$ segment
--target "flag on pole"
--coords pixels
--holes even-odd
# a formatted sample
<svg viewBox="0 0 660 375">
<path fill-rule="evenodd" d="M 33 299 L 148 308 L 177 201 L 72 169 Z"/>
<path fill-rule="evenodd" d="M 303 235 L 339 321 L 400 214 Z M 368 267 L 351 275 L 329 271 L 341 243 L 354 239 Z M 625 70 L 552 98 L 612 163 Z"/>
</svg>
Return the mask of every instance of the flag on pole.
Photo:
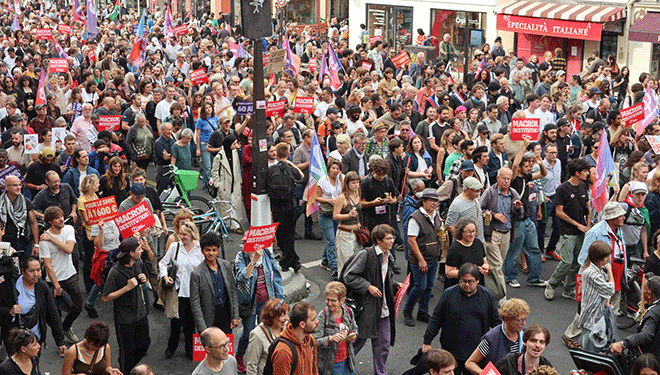
<svg viewBox="0 0 660 375">
<path fill-rule="evenodd" d="M 167 34 L 168 39 L 174 36 L 174 29 L 170 6 L 168 4 L 165 20 L 166 36 Z"/>
<path fill-rule="evenodd" d="M 322 58 L 321 65 L 319 69 L 319 80 L 322 87 L 323 84 L 323 79 L 324 75 L 329 75 L 328 66 L 325 54 L 322 54 Z"/>
<path fill-rule="evenodd" d="M 67 58 L 69 57 L 67 53 L 66 53 L 58 42 L 57 40 L 53 39 L 55 46 L 57 52 L 60 58 Z"/>
<path fill-rule="evenodd" d="M 643 125 L 642 128 L 645 128 L 657 118 L 660 113 L 658 106 L 655 100 L 650 87 L 648 87 L 645 94 L 643 99 L 644 105 L 644 119 L 642 122 Z"/>
<path fill-rule="evenodd" d="M 40 78 L 37 91 L 37 96 L 35 104 L 35 106 L 41 104 L 46 105 L 46 97 L 44 85 L 45 85 L 46 77 L 44 69 L 41 70 Z"/>
<path fill-rule="evenodd" d="M 87 0 L 87 32 L 89 38 L 94 39 L 98 33 L 98 29 L 97 24 L 98 18 L 94 3 L 94 0 Z"/>
<path fill-rule="evenodd" d="M 17 14 L 21 14 L 20 3 L 19 5 L 19 0 L 15 0 L 15 13 Z"/>
<path fill-rule="evenodd" d="M 309 174 L 309 178 L 307 186 L 308 193 L 307 200 L 306 215 L 308 216 L 319 210 L 319 203 L 315 201 L 316 195 L 316 188 L 318 183 L 323 176 L 327 176 L 327 171 L 322 152 L 316 133 L 314 131 L 310 151 Z"/>
<path fill-rule="evenodd" d="M 20 25 L 19 23 L 17 14 L 15 12 L 11 30 L 13 32 L 19 30 L 20 30 Z"/>
<path fill-rule="evenodd" d="M 286 51 L 286 62 L 285 64 L 287 69 L 291 69 L 297 76 L 298 72 L 297 67 L 295 66 L 289 41 L 287 36 L 285 36 L 283 41 Z"/>
<path fill-rule="evenodd" d="M 608 137 L 602 134 L 600 141 L 598 153 L 598 158 L 596 168 L 596 174 L 591 195 L 594 208 L 597 212 L 602 211 L 607 201 L 607 177 L 614 169 L 614 164 L 608 141 Z"/>
<path fill-rule="evenodd" d="M 343 67 L 333 48 L 331 44 L 328 44 L 329 54 L 329 64 L 330 79 L 331 85 L 334 90 L 338 90 L 342 84 L 339 78 L 338 74 L 339 70 L 343 68 Z"/>
<path fill-rule="evenodd" d="M 236 56 L 239 57 L 247 58 L 248 57 L 246 52 L 242 44 L 243 43 L 239 43 L 237 47 L 237 51 Z"/>
<path fill-rule="evenodd" d="M 112 13 L 109 17 L 110 21 L 114 21 L 117 17 L 119 13 L 120 7 L 120 0 L 117 0 L 113 11 Z"/>
<path fill-rule="evenodd" d="M 136 37 L 130 53 L 129 58 L 134 61 L 134 64 L 139 67 L 143 65 L 145 61 L 146 43 L 146 39 L 144 31 L 145 25 L 145 11 L 144 9 L 140 20 L 136 34 Z"/>
<path fill-rule="evenodd" d="M 81 21 L 86 23 L 85 16 L 83 12 L 81 4 L 80 5 L 80 0 L 73 0 L 74 14 L 74 21 Z"/>
</svg>

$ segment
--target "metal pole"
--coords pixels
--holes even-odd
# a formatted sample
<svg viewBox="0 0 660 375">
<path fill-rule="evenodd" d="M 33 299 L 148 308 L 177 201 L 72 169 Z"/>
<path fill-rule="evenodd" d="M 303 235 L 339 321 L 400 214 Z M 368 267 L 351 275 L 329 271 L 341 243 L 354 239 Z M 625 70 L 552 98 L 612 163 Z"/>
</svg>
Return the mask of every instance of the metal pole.
<svg viewBox="0 0 660 375">
<path fill-rule="evenodd" d="M 470 37 L 470 33 L 469 22 L 467 17 L 466 15 L 465 23 L 465 27 L 464 48 L 464 64 L 463 81 L 464 83 L 467 77 L 469 66 L 469 53 Z"/>
</svg>

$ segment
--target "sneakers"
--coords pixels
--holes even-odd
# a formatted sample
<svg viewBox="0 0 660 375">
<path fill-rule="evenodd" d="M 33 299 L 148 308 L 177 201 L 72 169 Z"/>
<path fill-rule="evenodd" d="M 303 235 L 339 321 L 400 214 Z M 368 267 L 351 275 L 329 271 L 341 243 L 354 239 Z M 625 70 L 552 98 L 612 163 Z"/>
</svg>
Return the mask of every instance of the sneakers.
<svg viewBox="0 0 660 375">
<path fill-rule="evenodd" d="M 515 279 L 513 280 L 508 282 L 507 284 L 513 288 L 519 288 L 521 287 L 520 283 L 516 280 Z"/>
<path fill-rule="evenodd" d="M 329 266 L 327 261 L 323 260 L 322 259 L 320 266 L 320 268 L 326 270 L 330 270 Z"/>
<path fill-rule="evenodd" d="M 428 313 L 418 313 L 417 318 L 417 320 L 421 322 L 427 323 L 429 322 L 431 317 L 430 316 Z"/>
<path fill-rule="evenodd" d="M 547 282 L 541 279 L 540 279 L 536 282 L 527 282 L 526 284 L 527 286 L 538 287 L 545 287 L 547 283 Z"/>
<path fill-rule="evenodd" d="M 550 252 L 546 252 L 546 257 L 550 259 L 556 260 L 557 261 L 561 261 L 561 256 L 554 251 L 548 251 Z"/>
<path fill-rule="evenodd" d="M 562 297 L 568 299 L 576 300 L 576 295 L 575 291 L 568 292 L 564 291 L 562 294 Z"/>
<path fill-rule="evenodd" d="M 245 373 L 247 370 L 244 360 L 244 357 L 242 356 L 236 356 L 237 365 L 237 369 L 239 373 Z"/>
<path fill-rule="evenodd" d="M 322 240 L 323 238 L 323 237 L 316 234 L 312 232 L 307 232 L 309 233 L 305 233 L 304 238 L 304 239 L 309 240 Z"/>
<path fill-rule="evenodd" d="M 98 313 L 95 309 L 94 307 L 90 307 L 86 305 L 85 304 L 85 309 L 87 312 L 89 317 L 93 319 L 95 319 L 99 318 L 99 314 Z"/>
<path fill-rule="evenodd" d="M 71 328 L 69 330 L 63 331 L 64 335 L 66 339 L 73 343 L 76 343 L 80 341 L 78 337 L 73 332 Z"/>
<path fill-rule="evenodd" d="M 553 300 L 555 295 L 554 287 L 553 289 L 548 283 L 545 288 L 544 295 L 547 300 Z"/>
<path fill-rule="evenodd" d="M 332 269 L 332 273 L 331 276 L 333 280 L 333 281 L 337 281 L 338 279 L 338 272 L 335 268 L 333 271 Z"/>
<path fill-rule="evenodd" d="M 404 310 L 403 312 L 404 318 L 404 322 L 406 326 L 413 327 L 415 326 L 415 322 L 412 315 L 412 312 L 408 312 Z"/>
</svg>

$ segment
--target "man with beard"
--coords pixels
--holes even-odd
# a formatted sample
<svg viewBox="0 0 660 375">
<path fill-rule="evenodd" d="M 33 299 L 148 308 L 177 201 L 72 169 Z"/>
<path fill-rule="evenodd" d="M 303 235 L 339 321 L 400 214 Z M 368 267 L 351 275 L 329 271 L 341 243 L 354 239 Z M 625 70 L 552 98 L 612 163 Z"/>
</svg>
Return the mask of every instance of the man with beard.
<svg viewBox="0 0 660 375">
<path fill-rule="evenodd" d="M 288 375 L 292 374 L 297 375 L 318 375 L 317 356 L 317 345 L 316 341 L 312 335 L 314 333 L 319 322 L 317 316 L 314 305 L 307 302 L 298 302 L 293 306 L 289 315 L 289 322 L 279 338 L 277 340 L 270 359 L 272 363 L 273 375 Z M 294 373 L 292 372 L 293 358 L 292 347 L 297 351 L 297 362 Z M 355 340 L 355 337 L 349 340 Z"/>
<path fill-rule="evenodd" d="M 42 151 L 37 161 L 29 165 L 25 177 L 25 186 L 29 189 L 32 194 L 32 198 L 36 196 L 40 190 L 47 188 L 45 181 L 47 172 L 51 170 L 57 172 L 61 177 L 61 172 L 59 166 L 55 161 L 55 151 L 50 147 L 45 147 Z"/>
<path fill-rule="evenodd" d="M 7 148 L 8 163 L 12 163 L 22 172 L 26 170 L 27 166 L 31 163 L 31 159 L 30 154 L 26 154 L 23 144 L 23 130 L 20 128 L 13 128 L 11 132 L 11 147 Z"/>
</svg>

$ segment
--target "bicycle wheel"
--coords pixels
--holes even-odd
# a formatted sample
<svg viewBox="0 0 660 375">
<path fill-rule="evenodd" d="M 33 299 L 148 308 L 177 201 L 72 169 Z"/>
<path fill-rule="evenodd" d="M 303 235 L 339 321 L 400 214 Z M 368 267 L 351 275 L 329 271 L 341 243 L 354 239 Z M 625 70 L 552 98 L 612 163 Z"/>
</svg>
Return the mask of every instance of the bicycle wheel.
<svg viewBox="0 0 660 375">
<path fill-rule="evenodd" d="M 194 223 L 197 225 L 199 232 L 200 235 L 207 233 L 211 230 L 211 226 L 218 215 L 217 211 L 212 213 L 214 214 L 210 214 L 207 216 L 202 217 L 194 218 Z"/>
<path fill-rule="evenodd" d="M 242 224 L 235 218 L 228 217 L 223 220 L 226 229 L 226 233 L 223 229 L 223 223 L 221 222 L 216 225 L 215 231 L 219 234 L 223 240 L 221 248 L 221 255 L 223 259 L 232 261 L 235 258 L 236 254 L 242 251 L 243 245 L 243 237 L 245 230 Z"/>
<path fill-rule="evenodd" d="M 198 196 L 189 196 L 188 199 L 190 203 L 190 207 L 189 208 L 194 215 L 201 215 L 213 210 L 214 208 L 210 202 L 206 198 Z"/>
</svg>

